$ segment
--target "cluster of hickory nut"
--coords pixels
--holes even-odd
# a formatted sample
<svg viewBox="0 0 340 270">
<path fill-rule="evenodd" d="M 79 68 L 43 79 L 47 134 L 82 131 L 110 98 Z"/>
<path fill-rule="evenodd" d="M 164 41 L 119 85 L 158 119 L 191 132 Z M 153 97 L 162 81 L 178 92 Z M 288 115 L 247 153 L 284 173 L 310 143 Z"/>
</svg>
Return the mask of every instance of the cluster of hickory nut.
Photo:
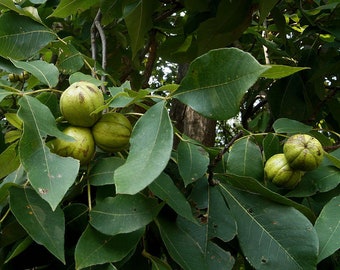
<svg viewBox="0 0 340 270">
<path fill-rule="evenodd" d="M 96 112 L 97 109 L 104 105 L 104 97 L 101 90 L 93 84 L 85 81 L 72 83 L 62 94 L 60 100 L 60 110 L 64 118 L 69 124 L 62 132 L 74 138 L 74 141 L 66 141 L 59 138 L 54 139 L 50 142 L 49 146 L 52 152 L 64 157 L 69 156 L 79 160 L 81 165 L 88 164 L 94 155 L 96 146 L 107 152 L 116 152 L 124 150 L 128 146 L 132 128 L 130 121 L 122 114 L 114 112 L 108 112 L 103 114 L 102 111 Z"/>
<path fill-rule="evenodd" d="M 315 138 L 306 134 L 297 134 L 288 138 L 283 147 L 283 153 L 273 155 L 267 161 L 264 168 L 266 179 L 272 182 L 279 187 L 292 189 L 298 184 L 306 171 L 310 171 L 315 169 L 322 163 L 324 151 L 320 142 Z"/>
</svg>

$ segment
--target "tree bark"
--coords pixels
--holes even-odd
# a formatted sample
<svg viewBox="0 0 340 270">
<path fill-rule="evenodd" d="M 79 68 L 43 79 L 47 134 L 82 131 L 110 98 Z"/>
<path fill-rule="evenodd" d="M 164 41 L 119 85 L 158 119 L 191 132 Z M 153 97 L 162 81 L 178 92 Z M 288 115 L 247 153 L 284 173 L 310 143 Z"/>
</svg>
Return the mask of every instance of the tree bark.
<svg viewBox="0 0 340 270">
<path fill-rule="evenodd" d="M 170 112 L 171 119 L 174 121 L 174 124 L 178 131 L 186 135 L 191 138 L 196 140 L 206 146 L 214 146 L 216 133 L 215 131 L 216 125 L 216 121 L 206 118 L 199 114 L 189 107 L 177 100 L 173 100 Z M 189 64 L 181 64 L 178 69 L 177 82 L 178 84 L 182 80 L 188 70 Z M 178 143 L 181 141 L 175 136 L 174 143 L 174 147 L 177 148 Z"/>
</svg>

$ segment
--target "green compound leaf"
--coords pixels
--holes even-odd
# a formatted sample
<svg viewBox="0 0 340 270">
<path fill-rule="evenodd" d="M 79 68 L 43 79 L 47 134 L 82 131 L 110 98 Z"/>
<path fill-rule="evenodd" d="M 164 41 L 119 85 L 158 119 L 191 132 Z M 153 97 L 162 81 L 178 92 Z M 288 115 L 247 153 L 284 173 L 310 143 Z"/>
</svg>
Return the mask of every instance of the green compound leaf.
<svg viewBox="0 0 340 270">
<path fill-rule="evenodd" d="M 139 120 L 138 120 L 133 129 L 130 140 L 130 152 L 124 165 L 115 170 L 114 179 L 118 193 L 135 194 L 146 187 L 159 176 L 168 163 L 172 149 L 173 139 L 173 127 L 167 110 L 164 101 L 154 104 Z"/>
<path fill-rule="evenodd" d="M 208 118 L 219 120 L 226 120 L 236 115 L 239 111 L 239 107 L 244 94 L 257 80 L 263 72 L 269 68 L 258 63 L 254 57 L 247 53 L 235 48 L 226 48 L 213 50 L 199 57 L 191 63 L 187 74 L 184 78 L 178 90 L 174 92 L 174 97 L 192 108 L 192 109 Z"/>
<path fill-rule="evenodd" d="M 172 179 L 166 174 L 162 173 L 158 178 L 149 185 L 150 190 L 158 197 L 168 204 L 176 213 L 189 220 L 189 221 L 196 222 L 194 217 L 189 203 L 174 183 Z"/>
<path fill-rule="evenodd" d="M 159 217 L 156 221 L 158 227 L 163 241 L 172 258 L 184 269 L 189 270 L 204 270 L 208 269 L 221 270 L 231 270 L 233 265 L 234 261 L 229 252 L 227 252 L 218 246 L 207 238 L 207 227 L 190 222 L 185 219 L 177 219 L 176 223 Z"/>
<path fill-rule="evenodd" d="M 248 137 L 239 140 L 234 143 L 231 148 L 228 156 L 227 163 L 227 171 L 233 174 L 243 176 L 249 176 L 261 181 L 263 180 L 263 166 L 262 155 L 259 147 Z"/>
<path fill-rule="evenodd" d="M 49 29 L 37 22 L 27 17 L 19 15 L 15 13 L 7 12 L 0 16 L 0 56 L 5 58 L 9 58 L 18 60 L 27 59 L 39 52 L 43 47 L 56 38 L 56 35 Z"/>
<path fill-rule="evenodd" d="M 62 133 L 56 126 L 54 118 L 52 114 L 48 108 L 35 98 L 28 96 L 23 96 L 19 101 L 20 108 L 17 114 L 23 122 L 23 135 L 19 144 L 19 155 L 23 166 L 28 175 L 28 179 L 38 194 L 51 205 L 52 209 L 56 208 L 69 188 L 75 180 L 79 170 L 79 161 L 69 157 L 61 157 L 55 154 L 51 153 L 49 148 L 45 144 L 45 139 L 47 135 L 59 137 L 68 140 L 72 140 L 72 138 Z"/>
<path fill-rule="evenodd" d="M 302 70 L 309 69 L 308 67 L 296 67 L 280 65 L 269 65 L 270 68 L 263 73 L 262 73 L 261 77 L 263 77 L 271 79 L 277 79 L 292 75 L 293 74 Z"/>
<path fill-rule="evenodd" d="M 24 228 L 32 238 L 36 242 L 43 245 L 55 256 L 65 264 L 64 251 L 64 243 L 65 221 L 63 211 L 58 207 L 53 211 L 47 203 L 39 197 L 35 191 L 28 188 L 10 187 L 10 204 L 11 210 L 18 221 Z"/>
<path fill-rule="evenodd" d="M 136 246 L 140 239 L 144 233 L 144 228 L 127 234 L 120 234 L 113 236 L 106 235 L 101 233 L 97 231 L 92 227 L 88 226 L 80 238 L 76 246 L 75 253 L 76 270 L 91 266 L 93 265 L 102 264 L 109 262 L 116 262 L 121 260 L 131 252 Z"/>
<path fill-rule="evenodd" d="M 307 218 L 294 208 L 272 202 L 258 195 L 246 192 L 238 191 L 225 185 L 221 185 L 221 190 L 224 195 L 236 221 L 238 230 L 238 240 L 245 256 L 255 269 L 273 269 L 284 270 L 289 269 L 293 270 L 310 269 L 316 269 L 318 249 L 318 237 L 314 228 Z"/>
<path fill-rule="evenodd" d="M 65 18 L 70 15 L 80 13 L 90 8 L 90 7 L 99 3 L 99 0 L 61 0 L 57 7 L 54 11 L 49 17 L 52 17 Z"/>
<path fill-rule="evenodd" d="M 319 262 L 331 255 L 335 252 L 340 248 L 340 221 L 339 217 L 340 203 L 340 196 L 336 196 L 329 201 L 322 210 L 315 224 L 315 228 L 318 234 L 320 245 L 320 249 L 318 258 L 318 262 Z"/>
<path fill-rule="evenodd" d="M 116 235 L 122 233 L 128 233 L 142 228 L 152 221 L 156 217 L 162 206 L 162 204 L 158 204 L 157 200 L 146 197 L 140 194 L 133 195 L 119 194 L 114 197 L 108 197 L 101 201 L 97 202 L 97 204 L 90 213 L 90 222 L 92 226 L 102 233 L 109 235 Z"/>
<path fill-rule="evenodd" d="M 45 84 L 50 88 L 52 88 L 56 86 L 59 80 L 59 72 L 56 66 L 53 65 L 41 60 L 39 60 L 28 62 L 21 61 L 11 60 L 12 62 L 16 67 L 21 68 L 27 71 L 37 78 L 39 81 Z"/>
<path fill-rule="evenodd" d="M 273 127 L 276 133 L 287 133 L 291 134 L 298 133 L 307 133 L 311 131 L 312 129 L 312 127 L 304 124 L 298 121 L 286 118 L 279 118 L 273 123 Z"/>
<path fill-rule="evenodd" d="M 155 10 L 159 5 L 158 1 L 154 0 L 150 0 L 146 1 L 137 1 L 137 4 L 133 3 L 129 5 L 126 5 L 124 9 L 123 14 L 128 31 L 131 41 L 132 56 L 135 57 L 139 49 L 143 47 L 145 40 L 145 36 L 152 26 L 152 15 Z"/>
<path fill-rule="evenodd" d="M 114 184 L 114 172 L 116 169 L 124 164 L 125 160 L 117 157 L 110 157 L 106 158 L 102 158 L 96 161 L 91 169 L 89 174 L 90 184 L 94 186 L 101 186 L 105 185 Z"/>
<path fill-rule="evenodd" d="M 208 168 L 209 162 L 209 156 L 207 152 L 200 146 L 185 141 L 181 141 L 178 146 L 178 164 L 179 172 L 183 179 L 185 186 L 195 181 L 201 177 L 205 174 Z"/>
</svg>

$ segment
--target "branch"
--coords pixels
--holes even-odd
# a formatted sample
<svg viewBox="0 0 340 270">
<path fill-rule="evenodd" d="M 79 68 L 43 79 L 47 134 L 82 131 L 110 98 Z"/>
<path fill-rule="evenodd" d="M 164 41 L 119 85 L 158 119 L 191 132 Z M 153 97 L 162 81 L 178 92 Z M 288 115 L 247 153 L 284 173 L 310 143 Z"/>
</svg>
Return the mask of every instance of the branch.
<svg viewBox="0 0 340 270">
<path fill-rule="evenodd" d="M 102 63 L 101 65 L 104 70 L 106 69 L 107 61 L 107 46 L 106 37 L 103 29 L 101 24 L 102 14 L 100 9 L 99 9 L 91 27 L 91 45 L 92 57 L 95 61 L 97 58 L 96 35 L 99 34 L 101 40 L 102 48 Z M 105 81 L 105 75 L 103 75 L 101 79 L 103 80 L 101 81 Z"/>
<path fill-rule="evenodd" d="M 229 149 L 235 141 L 243 136 L 243 132 L 241 131 L 233 137 L 229 142 L 229 143 L 225 145 L 225 146 L 219 153 L 215 158 L 210 164 L 208 167 L 208 181 L 211 186 L 215 186 L 217 184 L 216 180 L 213 179 L 214 174 L 213 170 L 222 159 L 223 156 Z"/>
<path fill-rule="evenodd" d="M 248 124 L 247 120 L 257 113 L 264 105 L 268 102 L 267 99 L 264 98 L 266 97 L 258 96 L 258 98 L 254 100 L 254 102 L 252 102 L 251 106 L 248 107 L 242 116 L 241 123 L 242 121 L 242 126 L 246 129 L 248 129 Z M 260 100 L 257 105 L 254 106 L 254 104 L 256 100 L 258 100 L 259 98 Z"/>
<path fill-rule="evenodd" d="M 265 63 L 268 65 L 270 65 L 270 61 L 268 52 L 268 48 L 264 45 L 261 47 L 263 47 L 263 51 L 265 60 Z M 266 30 L 263 30 L 262 33 L 262 37 L 265 39 L 267 39 L 267 35 Z M 263 22 L 264 29 L 265 28 L 267 28 L 267 23 L 266 18 Z"/>
<path fill-rule="evenodd" d="M 156 36 L 157 30 L 153 29 L 150 32 L 150 37 L 149 42 L 147 46 L 148 50 L 148 57 L 146 65 L 143 76 L 143 81 L 142 88 L 147 88 L 150 86 L 149 85 L 148 81 L 152 74 L 153 67 L 157 57 L 157 47 Z"/>
</svg>

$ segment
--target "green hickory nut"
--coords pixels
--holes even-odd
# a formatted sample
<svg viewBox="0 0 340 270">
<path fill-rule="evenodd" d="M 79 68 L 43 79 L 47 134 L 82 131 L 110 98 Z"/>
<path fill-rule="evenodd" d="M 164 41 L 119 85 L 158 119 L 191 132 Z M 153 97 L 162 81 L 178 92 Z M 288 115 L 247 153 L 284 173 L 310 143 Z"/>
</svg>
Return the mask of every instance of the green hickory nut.
<svg viewBox="0 0 340 270">
<path fill-rule="evenodd" d="M 91 83 L 83 81 L 72 83 L 62 94 L 60 100 L 60 110 L 63 116 L 71 125 L 85 127 L 92 127 L 98 120 L 101 116 L 102 112 L 94 113 L 93 112 L 100 107 L 104 105 L 104 97 L 102 91 L 98 87 Z"/>
<path fill-rule="evenodd" d="M 51 151 L 61 156 L 68 157 L 72 157 L 79 160 L 81 165 L 85 165 L 89 163 L 92 159 L 95 153 L 95 145 L 93 137 L 90 129 L 83 127 L 70 126 L 63 130 L 63 133 L 70 136 L 74 138 L 74 141 L 67 141 L 57 138 L 52 141 L 49 145 Z"/>
<path fill-rule="evenodd" d="M 131 134 L 132 128 L 130 121 L 122 114 L 113 112 L 109 112 L 102 115 L 102 116 L 92 128 L 92 132 L 96 145 L 101 149 L 107 152 L 118 152 L 123 150 L 128 147 Z"/>
<path fill-rule="evenodd" d="M 324 151 L 322 146 L 320 142 L 315 138 L 309 135 L 305 134 L 297 134 L 288 138 L 288 139 L 285 143 L 283 148 L 283 152 L 290 166 L 296 170 L 309 171 L 316 169 L 321 163 L 323 159 Z"/>
<path fill-rule="evenodd" d="M 301 180 L 302 175 L 303 177 L 304 172 L 297 170 L 295 170 L 289 166 L 288 162 L 285 157 L 283 153 L 279 154 L 276 154 L 269 158 L 266 163 L 264 169 L 265 174 L 266 178 L 274 184 L 279 187 L 293 189 Z"/>
</svg>

